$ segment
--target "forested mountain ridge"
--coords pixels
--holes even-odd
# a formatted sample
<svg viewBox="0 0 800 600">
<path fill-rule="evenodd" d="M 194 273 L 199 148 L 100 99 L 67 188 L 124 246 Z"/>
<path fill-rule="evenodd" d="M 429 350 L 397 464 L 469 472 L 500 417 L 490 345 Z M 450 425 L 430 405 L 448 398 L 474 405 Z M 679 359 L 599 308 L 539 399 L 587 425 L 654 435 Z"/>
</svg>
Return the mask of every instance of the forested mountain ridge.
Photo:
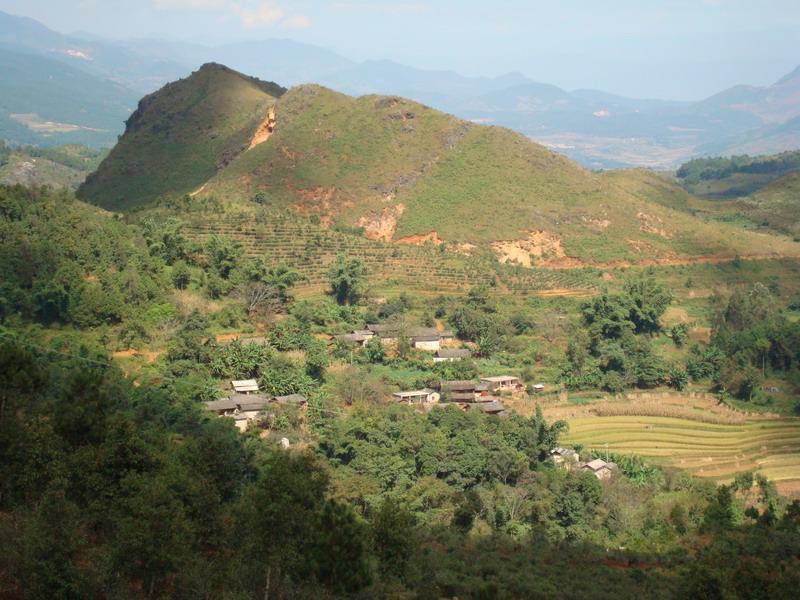
<svg viewBox="0 0 800 600">
<path fill-rule="evenodd" d="M 794 255 L 799 250 L 789 241 L 745 232 L 734 235 L 726 224 L 708 224 L 652 200 L 650 194 L 656 186 L 659 194 L 680 196 L 686 192 L 654 175 L 641 172 L 604 175 L 588 172 L 569 160 L 509 130 L 465 122 L 415 102 L 395 97 L 368 96 L 353 98 L 316 85 L 265 89 L 260 83 L 221 66 L 207 65 L 187 78 L 170 85 L 144 99 L 116 148 L 79 190 L 79 197 L 114 211 L 151 207 L 154 201 L 190 196 L 198 206 L 207 199 L 244 213 L 262 207 L 287 210 L 314 218 L 327 227 L 360 228 L 367 237 L 396 242 L 491 246 L 504 261 L 559 266 L 668 260 L 698 256 L 734 257 L 739 254 Z M 652 179 L 652 185 L 639 185 L 641 179 Z"/>
</svg>

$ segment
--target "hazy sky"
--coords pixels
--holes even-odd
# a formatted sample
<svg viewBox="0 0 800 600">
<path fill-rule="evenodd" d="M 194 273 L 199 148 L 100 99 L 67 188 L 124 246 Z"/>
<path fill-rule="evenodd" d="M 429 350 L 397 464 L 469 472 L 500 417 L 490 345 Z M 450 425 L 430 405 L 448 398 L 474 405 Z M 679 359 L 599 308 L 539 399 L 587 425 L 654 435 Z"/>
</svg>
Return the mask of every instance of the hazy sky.
<svg viewBox="0 0 800 600">
<path fill-rule="evenodd" d="M 0 0 L 0 10 L 35 18 L 53 29 L 67 33 L 81 31 L 112 38 L 155 37 L 216 44 L 256 38 L 279 37 L 320 45 L 357 60 L 386 58 L 418 67 L 455 70 L 464 74 L 497 75 L 516 70 L 534 79 L 572 89 L 589 87 L 631 96 L 696 100 L 736 83 L 769 84 L 800 64 L 800 0 L 337 0 Z"/>
</svg>

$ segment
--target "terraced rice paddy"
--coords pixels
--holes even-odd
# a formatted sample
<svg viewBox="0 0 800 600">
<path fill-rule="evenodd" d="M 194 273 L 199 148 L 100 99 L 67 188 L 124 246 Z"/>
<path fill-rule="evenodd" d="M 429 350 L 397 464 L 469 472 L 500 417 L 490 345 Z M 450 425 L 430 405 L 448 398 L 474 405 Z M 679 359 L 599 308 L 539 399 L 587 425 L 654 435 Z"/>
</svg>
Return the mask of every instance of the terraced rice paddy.
<svg viewBox="0 0 800 600">
<path fill-rule="evenodd" d="M 751 471 L 763 474 L 784 490 L 797 490 L 800 483 L 800 419 L 749 419 L 740 424 L 713 424 L 681 418 L 646 416 L 588 416 L 569 419 L 570 430 L 565 442 L 582 444 L 587 448 L 608 450 L 614 453 L 640 455 L 661 463 L 686 469 L 696 475 L 727 481 L 737 473 Z"/>
</svg>

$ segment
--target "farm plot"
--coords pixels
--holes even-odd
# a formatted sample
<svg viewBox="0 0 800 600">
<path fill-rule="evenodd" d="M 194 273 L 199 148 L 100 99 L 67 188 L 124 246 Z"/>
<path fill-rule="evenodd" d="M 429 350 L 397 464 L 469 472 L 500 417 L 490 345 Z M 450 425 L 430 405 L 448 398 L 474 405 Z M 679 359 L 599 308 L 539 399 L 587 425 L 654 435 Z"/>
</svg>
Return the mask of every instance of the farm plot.
<svg viewBox="0 0 800 600">
<path fill-rule="evenodd" d="M 614 453 L 639 455 L 661 463 L 686 469 L 696 475 L 726 481 L 742 471 L 752 471 L 763 474 L 778 484 L 779 488 L 794 489 L 800 484 L 800 419 L 748 420 L 739 424 L 713 424 L 680 417 L 627 416 L 589 416 L 569 419 L 570 430 L 566 438 L 567 442 L 598 450 L 607 448 Z"/>
<path fill-rule="evenodd" d="M 410 246 L 385 243 L 326 229 L 281 215 L 255 224 L 244 224 L 241 220 L 212 218 L 187 225 L 186 237 L 202 245 L 213 235 L 221 235 L 240 242 L 246 256 L 263 258 L 270 264 L 285 264 L 303 273 L 307 279 L 294 290 L 298 296 L 321 291 L 327 286 L 326 272 L 339 255 L 362 259 L 372 280 L 382 290 L 399 289 L 431 294 L 463 292 L 475 285 L 494 285 L 498 293 L 555 295 L 586 297 L 596 292 L 591 274 L 572 270 L 521 269 L 497 264 L 493 256 L 490 261 L 485 255 L 466 256 L 431 246 Z"/>
</svg>

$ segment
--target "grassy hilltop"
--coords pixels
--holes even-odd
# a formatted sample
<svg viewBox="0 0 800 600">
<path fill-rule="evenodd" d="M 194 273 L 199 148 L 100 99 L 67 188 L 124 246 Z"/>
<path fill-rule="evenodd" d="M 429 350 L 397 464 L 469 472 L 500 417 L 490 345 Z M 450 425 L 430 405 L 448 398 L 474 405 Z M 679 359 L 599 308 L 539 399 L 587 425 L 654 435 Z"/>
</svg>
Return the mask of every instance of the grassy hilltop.
<svg viewBox="0 0 800 600">
<path fill-rule="evenodd" d="M 527 265 L 575 266 L 662 262 L 693 257 L 780 254 L 797 255 L 798 245 L 776 237 L 743 232 L 730 225 L 704 222 L 675 208 L 687 195 L 680 187 L 646 171 L 596 174 L 510 130 L 472 124 L 411 101 L 390 97 L 369 96 L 354 98 L 314 85 L 302 85 L 286 92 L 217 65 L 207 65 L 190 77 L 169 85 L 142 101 L 117 147 L 78 193 L 84 199 L 114 211 L 145 207 L 158 199 L 190 195 L 199 202 L 209 198 L 240 211 L 258 208 L 259 204 L 317 218 L 325 226 L 361 227 L 371 238 L 418 243 L 425 240 L 494 247 L 501 259 Z M 272 110 L 275 120 L 269 136 L 261 135 Z"/>
<path fill-rule="evenodd" d="M 190 193 L 206 181 L 223 165 L 244 149 L 270 106 L 285 91 L 280 86 L 244 76 L 220 65 L 207 64 L 190 77 L 167 85 L 156 93 L 145 97 L 128 121 L 125 134 L 98 171 L 87 179 L 79 192 L 82 198 L 109 209 L 126 210 L 149 203 L 162 195 Z"/>
</svg>

